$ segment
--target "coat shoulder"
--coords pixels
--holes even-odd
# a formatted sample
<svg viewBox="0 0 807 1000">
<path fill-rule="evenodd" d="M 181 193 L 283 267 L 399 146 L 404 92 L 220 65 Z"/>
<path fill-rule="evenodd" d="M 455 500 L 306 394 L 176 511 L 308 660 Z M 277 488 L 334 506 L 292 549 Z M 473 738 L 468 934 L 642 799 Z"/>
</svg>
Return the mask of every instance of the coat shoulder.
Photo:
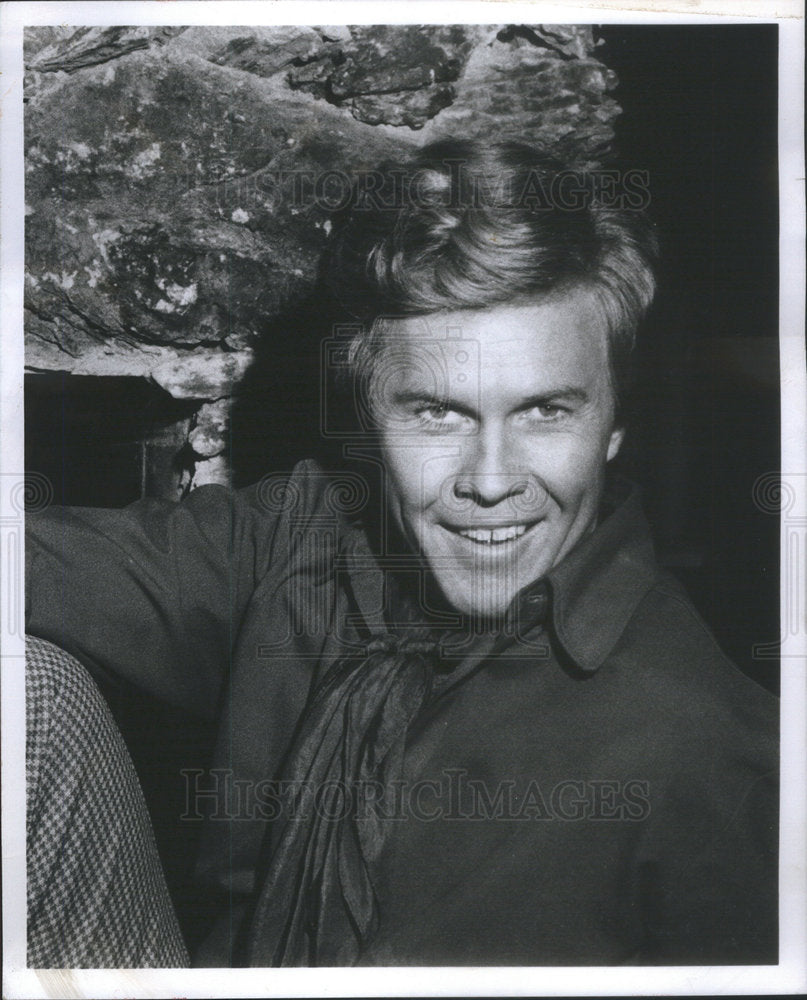
<svg viewBox="0 0 807 1000">
<path fill-rule="evenodd" d="M 661 571 L 656 581 L 640 603 L 614 651 L 613 659 L 630 679 L 635 693 L 650 714 L 669 719 L 686 720 L 686 734 L 696 742 L 702 734 L 711 742 L 721 735 L 729 742 L 755 743 L 775 760 L 778 743 L 779 701 L 775 696 L 745 674 L 727 657 L 679 582 L 668 573 Z"/>
</svg>

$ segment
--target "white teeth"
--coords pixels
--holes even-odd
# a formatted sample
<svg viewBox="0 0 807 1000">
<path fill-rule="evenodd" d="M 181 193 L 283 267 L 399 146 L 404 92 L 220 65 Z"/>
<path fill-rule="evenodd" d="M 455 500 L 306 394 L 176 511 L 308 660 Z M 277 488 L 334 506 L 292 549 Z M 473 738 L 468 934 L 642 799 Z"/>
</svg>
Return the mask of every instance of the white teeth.
<svg viewBox="0 0 807 1000">
<path fill-rule="evenodd" d="M 461 535 L 479 544 L 499 544 L 514 540 L 524 534 L 527 529 L 527 525 L 512 525 L 491 529 L 462 529 L 457 532 Z"/>
</svg>

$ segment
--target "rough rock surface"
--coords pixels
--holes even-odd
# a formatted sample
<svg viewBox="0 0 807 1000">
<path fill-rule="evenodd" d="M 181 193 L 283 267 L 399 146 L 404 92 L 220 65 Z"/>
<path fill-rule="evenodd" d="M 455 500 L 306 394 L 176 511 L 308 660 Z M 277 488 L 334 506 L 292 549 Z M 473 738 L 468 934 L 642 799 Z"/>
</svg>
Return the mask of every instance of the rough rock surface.
<svg viewBox="0 0 807 1000">
<path fill-rule="evenodd" d="M 26 359 L 29 371 L 146 376 L 177 397 L 209 401 L 230 396 L 269 317 L 309 286 L 328 232 L 328 213 L 340 196 L 339 177 L 443 135 L 514 136 L 559 150 L 577 165 L 608 161 L 618 107 L 609 94 L 617 80 L 595 57 L 595 40 L 589 26 L 381 26 L 31 28 L 26 31 Z M 193 453 L 212 468 L 205 476 L 225 476 L 226 404 L 217 405 L 215 421 L 203 406 L 194 429 Z"/>
<path fill-rule="evenodd" d="M 474 49 L 465 68 L 460 89 L 451 105 L 424 128 L 423 141 L 452 134 L 483 138 L 494 136 L 525 140 L 551 151 L 573 166 L 593 166 L 607 162 L 612 154 L 613 121 L 620 112 L 619 106 L 608 94 L 617 84 L 616 75 L 591 55 L 595 47 L 590 26 L 571 26 L 561 38 L 559 26 L 553 26 L 553 34 L 530 27 L 511 26 L 497 31 L 493 40 Z"/>
<path fill-rule="evenodd" d="M 211 458 L 222 453 L 225 448 L 228 425 L 229 409 L 226 399 L 222 399 L 215 402 L 203 404 L 197 412 L 193 429 L 189 434 L 188 441 L 196 455 L 203 459 Z"/>
</svg>

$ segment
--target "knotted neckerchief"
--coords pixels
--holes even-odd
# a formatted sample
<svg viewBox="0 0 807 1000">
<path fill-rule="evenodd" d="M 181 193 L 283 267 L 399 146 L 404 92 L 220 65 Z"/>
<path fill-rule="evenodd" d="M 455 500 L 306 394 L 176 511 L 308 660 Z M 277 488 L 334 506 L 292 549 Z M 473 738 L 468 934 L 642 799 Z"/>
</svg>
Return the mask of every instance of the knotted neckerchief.
<svg viewBox="0 0 807 1000">
<path fill-rule="evenodd" d="M 298 812 L 281 816 L 273 829 L 273 851 L 251 922 L 246 956 L 251 966 L 352 965 L 378 925 L 378 914 L 372 874 L 384 840 L 384 819 L 372 808 L 357 808 L 363 787 L 387 787 L 401 775 L 406 732 L 430 693 L 434 647 L 425 628 L 400 636 L 389 634 L 369 640 L 364 655 L 343 657 L 328 671 L 312 698 L 282 769 L 281 780 L 304 792 Z"/>
</svg>

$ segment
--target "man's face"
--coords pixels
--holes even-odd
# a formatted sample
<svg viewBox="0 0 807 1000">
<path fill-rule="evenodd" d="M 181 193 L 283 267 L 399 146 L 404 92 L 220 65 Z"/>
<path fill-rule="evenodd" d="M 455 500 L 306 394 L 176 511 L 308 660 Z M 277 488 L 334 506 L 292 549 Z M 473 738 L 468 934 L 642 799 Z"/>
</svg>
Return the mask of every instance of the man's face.
<svg viewBox="0 0 807 1000">
<path fill-rule="evenodd" d="M 519 591 L 552 569 L 595 524 L 607 462 L 618 453 L 623 431 L 614 428 L 614 399 L 610 381 L 605 323 L 591 295 L 582 290 L 525 304 L 442 313 L 390 321 L 371 391 L 387 472 L 388 499 L 392 514 L 412 544 L 422 553 L 447 601 L 462 612 L 486 618 L 504 612 Z"/>
</svg>

